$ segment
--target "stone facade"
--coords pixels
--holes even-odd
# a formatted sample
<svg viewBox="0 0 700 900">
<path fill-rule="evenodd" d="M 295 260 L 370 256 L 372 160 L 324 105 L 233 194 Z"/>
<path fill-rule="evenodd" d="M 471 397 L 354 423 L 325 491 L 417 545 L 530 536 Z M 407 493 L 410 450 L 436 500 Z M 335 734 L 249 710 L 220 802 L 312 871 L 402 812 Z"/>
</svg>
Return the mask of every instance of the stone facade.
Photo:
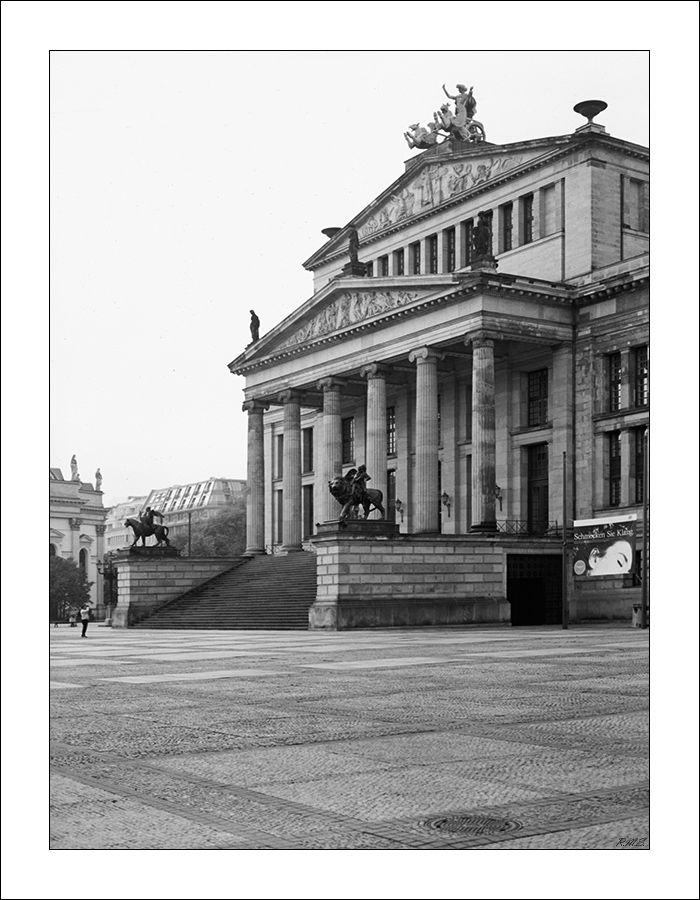
<svg viewBox="0 0 700 900">
<path fill-rule="evenodd" d="M 65 479 L 60 468 L 50 468 L 49 479 L 50 521 L 49 550 L 50 554 L 61 558 L 74 560 L 85 572 L 92 585 L 90 589 L 90 601 L 98 617 L 103 613 L 103 582 L 97 568 L 97 562 L 102 560 L 105 550 L 105 538 L 107 510 L 103 506 L 103 493 L 91 483 L 83 482 L 77 472 L 77 464 L 73 464 L 76 472 L 70 480 Z"/>
<path fill-rule="evenodd" d="M 249 429 L 249 482 L 258 485 L 248 496 L 248 553 L 260 553 L 272 547 L 291 552 L 312 546 L 319 554 L 318 596 L 310 618 L 313 627 L 508 620 L 509 603 L 525 621 L 528 592 L 537 583 L 552 596 L 533 619 L 557 621 L 552 555 L 561 557 L 565 458 L 568 520 L 637 512 L 642 527 L 640 434 L 648 422 L 648 150 L 608 135 L 602 126 L 590 122 L 573 134 L 506 145 L 445 143 L 412 157 L 402 176 L 304 263 L 314 275 L 314 296 L 229 364 L 231 372 L 244 376 Z M 389 521 L 397 523 L 398 536 L 375 544 L 358 536 L 331 536 L 321 527 L 338 515 L 339 506 L 329 499 L 328 481 L 363 463 L 385 496 Z M 628 617 L 639 587 L 622 590 L 610 575 L 584 586 L 567 575 L 572 617 Z M 491 224 L 492 257 L 475 258 L 471 235 L 481 212 Z M 352 229 L 360 235 L 359 262 L 366 266 L 367 277 L 344 273 Z"/>
</svg>

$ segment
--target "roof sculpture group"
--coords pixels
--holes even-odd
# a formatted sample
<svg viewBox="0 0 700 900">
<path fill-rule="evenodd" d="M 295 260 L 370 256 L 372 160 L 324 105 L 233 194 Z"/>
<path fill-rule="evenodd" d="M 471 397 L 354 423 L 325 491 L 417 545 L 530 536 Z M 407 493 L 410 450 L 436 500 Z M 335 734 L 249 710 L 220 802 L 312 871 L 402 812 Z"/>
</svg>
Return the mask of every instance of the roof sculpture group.
<svg viewBox="0 0 700 900">
<path fill-rule="evenodd" d="M 433 121 L 428 123 L 426 128 L 417 123 L 408 127 L 409 131 L 403 133 L 410 149 L 428 149 L 438 144 L 440 138 L 476 143 L 487 140 L 483 124 L 474 119 L 476 108 L 476 101 L 473 95 L 473 87 L 468 88 L 463 84 L 456 84 L 458 94 L 450 95 L 443 84 L 443 90 L 448 98 L 455 101 L 455 112 L 451 110 L 449 103 L 443 103 L 439 110 L 433 113 Z"/>
</svg>

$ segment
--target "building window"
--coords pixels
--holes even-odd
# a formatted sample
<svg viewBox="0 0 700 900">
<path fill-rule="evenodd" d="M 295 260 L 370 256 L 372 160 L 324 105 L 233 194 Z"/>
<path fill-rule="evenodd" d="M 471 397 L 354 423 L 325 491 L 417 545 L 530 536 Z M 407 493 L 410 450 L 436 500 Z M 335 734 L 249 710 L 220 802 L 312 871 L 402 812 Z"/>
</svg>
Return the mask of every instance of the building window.
<svg viewBox="0 0 700 900">
<path fill-rule="evenodd" d="M 56 557 L 57 553 L 57 549 L 55 545 L 52 543 L 50 543 L 49 548 L 49 553 L 50 557 Z"/>
<path fill-rule="evenodd" d="M 378 258 L 378 276 L 389 276 L 389 260 L 387 255 Z"/>
<path fill-rule="evenodd" d="M 438 274 L 438 239 L 437 235 L 430 235 L 427 240 L 428 262 L 428 270 L 430 274 Z"/>
<path fill-rule="evenodd" d="M 609 408 L 610 413 L 620 410 L 621 406 L 622 372 L 622 366 L 621 353 L 617 352 L 608 355 Z"/>
<path fill-rule="evenodd" d="M 404 250 L 402 247 L 400 250 L 394 251 L 394 275 L 399 276 L 404 276 Z"/>
<path fill-rule="evenodd" d="M 524 245 L 533 241 L 533 195 L 529 194 L 521 198 L 519 203 L 520 211 L 520 230 L 521 238 L 520 243 Z"/>
<path fill-rule="evenodd" d="M 275 478 L 282 478 L 283 476 L 284 441 L 284 435 L 276 435 L 276 457 Z"/>
<path fill-rule="evenodd" d="M 385 507 L 386 515 L 386 519 L 388 522 L 395 523 L 396 519 L 396 509 L 395 505 L 396 497 L 396 469 L 389 469 L 387 472 L 387 494 Z"/>
<path fill-rule="evenodd" d="M 554 233 L 556 229 L 556 202 L 555 185 L 550 185 L 541 189 L 540 194 L 540 236 L 544 237 Z"/>
<path fill-rule="evenodd" d="M 512 249 L 513 219 L 513 203 L 507 203 L 500 207 L 500 252 L 506 252 Z"/>
<path fill-rule="evenodd" d="M 302 473 L 312 473 L 314 468 L 313 427 L 302 429 Z"/>
<path fill-rule="evenodd" d="M 313 485 L 305 485 L 303 488 L 302 500 L 303 532 L 304 541 L 313 535 L 314 523 Z"/>
<path fill-rule="evenodd" d="M 528 373 L 528 426 L 531 427 L 546 425 L 548 420 L 548 370 L 547 368 Z"/>
<path fill-rule="evenodd" d="M 421 253 L 420 242 L 416 242 L 408 246 L 409 247 L 411 274 L 418 275 L 421 271 Z"/>
<path fill-rule="evenodd" d="M 79 553 L 79 564 L 81 571 L 87 575 L 88 567 L 88 553 L 86 549 L 81 549 Z"/>
<path fill-rule="evenodd" d="M 619 506 L 621 501 L 621 433 L 618 431 L 612 433 L 608 436 L 609 446 L 609 494 L 608 501 L 610 506 Z"/>
<path fill-rule="evenodd" d="M 444 252 L 445 257 L 444 264 L 444 271 L 449 272 L 455 271 L 456 267 L 456 229 L 453 227 L 444 230 L 443 240 Z"/>
<path fill-rule="evenodd" d="M 623 205 L 623 228 L 629 229 L 646 233 L 649 229 L 647 206 L 647 183 L 634 179 L 627 179 L 622 175 Z"/>
<path fill-rule="evenodd" d="M 465 440 L 469 442 L 472 440 L 472 404 L 473 400 L 472 391 L 472 382 L 465 384 L 466 393 L 465 412 Z"/>
<path fill-rule="evenodd" d="M 280 544 L 283 540 L 283 491 L 281 490 L 275 492 L 275 496 L 276 502 L 275 506 L 276 542 Z"/>
<path fill-rule="evenodd" d="M 342 419 L 342 464 L 354 462 L 355 456 L 355 422 L 354 417 L 351 417 Z"/>
<path fill-rule="evenodd" d="M 461 223 L 462 266 L 470 265 L 472 259 L 473 239 L 473 219 L 469 219 Z"/>
<path fill-rule="evenodd" d="M 633 353 L 634 375 L 634 405 L 636 408 L 649 406 L 649 378 L 648 355 L 648 346 L 644 345 L 634 349 Z"/>
<path fill-rule="evenodd" d="M 527 517 L 528 532 L 532 534 L 544 534 L 548 527 L 549 511 L 548 446 L 545 442 L 527 447 L 528 482 L 527 487 L 528 500 Z"/>
<path fill-rule="evenodd" d="M 634 489 L 635 503 L 644 503 L 645 457 L 645 437 L 646 427 L 642 427 L 634 429 L 634 480 L 635 484 Z"/>
<path fill-rule="evenodd" d="M 373 278 L 373 262 L 370 261 L 365 264 L 366 266 L 366 276 L 371 278 L 372 276 Z"/>
<path fill-rule="evenodd" d="M 395 406 L 387 407 L 386 413 L 387 429 L 387 455 L 396 455 L 396 427 Z"/>
</svg>

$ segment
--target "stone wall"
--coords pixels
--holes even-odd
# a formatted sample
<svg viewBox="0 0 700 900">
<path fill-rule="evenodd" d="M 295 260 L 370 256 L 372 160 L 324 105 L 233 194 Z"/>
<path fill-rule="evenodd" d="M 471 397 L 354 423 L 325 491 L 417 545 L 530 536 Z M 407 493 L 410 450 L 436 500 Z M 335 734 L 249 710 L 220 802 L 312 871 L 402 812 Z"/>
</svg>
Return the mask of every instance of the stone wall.
<svg viewBox="0 0 700 900">
<path fill-rule="evenodd" d="M 135 624 L 156 610 L 187 591 L 222 573 L 234 565 L 238 558 L 190 558 L 146 556 L 134 556 L 126 553 L 116 560 L 118 575 L 117 587 L 118 593 L 118 603 L 114 610 L 112 621 L 112 627 L 128 627 Z"/>
</svg>

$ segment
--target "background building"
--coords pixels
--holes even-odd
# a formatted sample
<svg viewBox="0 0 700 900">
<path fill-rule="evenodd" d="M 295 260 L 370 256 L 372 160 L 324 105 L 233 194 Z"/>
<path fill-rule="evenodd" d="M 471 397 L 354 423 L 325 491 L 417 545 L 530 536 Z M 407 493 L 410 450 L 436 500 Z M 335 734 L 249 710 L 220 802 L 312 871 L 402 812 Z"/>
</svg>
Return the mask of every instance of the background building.
<svg viewBox="0 0 700 900">
<path fill-rule="evenodd" d="M 373 546 L 383 557 L 375 573 L 364 558 L 366 586 L 345 581 L 349 548 L 316 543 L 326 569 L 319 568 L 316 608 L 352 598 L 362 624 L 383 624 L 397 615 L 403 623 L 444 620 L 459 607 L 463 621 L 520 619 L 523 625 L 561 621 L 561 535 L 565 478 L 569 521 L 637 512 L 640 549 L 645 436 L 649 407 L 648 149 L 608 135 L 587 110 L 588 122 L 571 134 L 499 145 L 481 141 L 448 139 L 407 160 L 404 173 L 345 227 L 325 230 L 330 239 L 304 264 L 314 275 L 314 296 L 230 363 L 230 371 L 244 376 L 249 429 L 248 553 L 262 553 L 269 544 L 293 553 L 339 513 L 327 482 L 364 462 L 402 536 L 420 536 L 421 563 L 407 567 L 409 540 Z M 629 617 L 635 578 L 616 576 L 574 581 L 567 571 L 574 618 Z M 429 553 L 435 556 L 431 585 Z"/>
<path fill-rule="evenodd" d="M 97 561 L 101 561 L 104 553 L 107 510 L 103 507 L 102 480 L 98 468 L 95 484 L 81 481 L 76 460 L 74 456 L 71 465 L 71 480 L 65 479 L 60 468 L 49 468 L 50 529 L 49 550 L 51 556 L 74 560 L 86 574 L 88 581 L 93 582 L 90 591 L 90 598 L 96 613 L 100 614 L 103 601 L 102 579 L 97 569 Z"/>
<path fill-rule="evenodd" d="M 148 506 L 164 514 L 162 522 L 170 529 L 168 537 L 179 549 L 186 552 L 190 527 L 208 519 L 227 503 L 244 497 L 246 484 L 245 480 L 218 478 L 212 477 L 204 481 L 153 490 L 145 497 L 130 497 L 128 501 L 117 505 L 110 510 L 107 522 L 107 550 L 127 549 L 134 541 L 133 530 L 123 525 L 127 518 L 139 518 L 140 513 Z M 149 538 L 146 543 L 153 544 L 156 538 Z"/>
</svg>

